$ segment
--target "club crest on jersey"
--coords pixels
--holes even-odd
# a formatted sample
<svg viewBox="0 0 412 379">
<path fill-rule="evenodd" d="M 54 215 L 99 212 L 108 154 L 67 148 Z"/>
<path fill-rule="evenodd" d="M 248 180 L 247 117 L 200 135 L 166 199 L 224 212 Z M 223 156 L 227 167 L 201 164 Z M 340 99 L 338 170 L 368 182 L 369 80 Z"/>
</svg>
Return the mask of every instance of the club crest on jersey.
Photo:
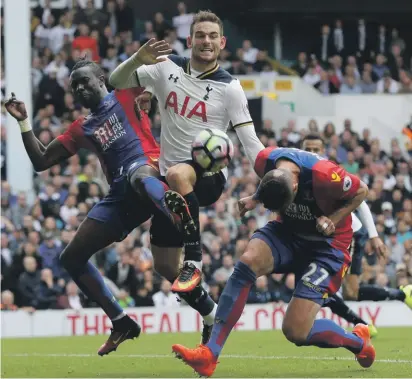
<svg viewBox="0 0 412 379">
<path fill-rule="evenodd" d="M 115 112 L 114 114 L 110 116 L 108 120 L 105 121 L 103 125 L 96 129 L 93 133 L 94 136 L 100 144 L 103 151 L 105 151 L 118 139 L 127 134 L 118 118 Z"/>
<path fill-rule="evenodd" d="M 350 177 L 349 176 L 345 176 L 343 186 L 343 191 L 347 192 L 348 191 L 349 191 L 352 186 L 352 181 Z"/>
<path fill-rule="evenodd" d="M 206 105 L 204 101 L 197 101 L 193 106 L 189 104 L 191 99 L 193 103 L 193 99 L 186 95 L 180 110 L 179 108 L 179 104 L 177 95 L 175 91 L 171 91 L 168 95 L 166 99 L 165 106 L 165 111 L 169 108 L 174 111 L 174 113 L 186 118 L 191 119 L 192 117 L 196 117 L 200 119 L 206 123 L 207 121 L 206 109 Z"/>
<path fill-rule="evenodd" d="M 207 93 L 203 98 L 206 102 L 209 98 L 209 95 L 212 90 L 213 92 L 213 88 L 212 88 L 209 83 L 208 86 L 206 88 Z"/>
</svg>

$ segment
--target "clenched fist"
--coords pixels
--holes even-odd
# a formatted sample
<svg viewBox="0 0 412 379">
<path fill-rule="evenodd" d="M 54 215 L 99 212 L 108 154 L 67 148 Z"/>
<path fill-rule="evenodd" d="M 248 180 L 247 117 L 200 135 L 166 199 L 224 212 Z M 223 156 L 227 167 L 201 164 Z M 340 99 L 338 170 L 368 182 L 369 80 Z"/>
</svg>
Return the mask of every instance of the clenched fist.
<svg viewBox="0 0 412 379">
<path fill-rule="evenodd" d="M 28 118 L 27 110 L 26 110 L 24 102 L 17 100 L 15 95 L 12 91 L 12 96 L 6 101 L 5 106 L 6 109 L 8 113 L 18 121 L 23 121 Z"/>
</svg>

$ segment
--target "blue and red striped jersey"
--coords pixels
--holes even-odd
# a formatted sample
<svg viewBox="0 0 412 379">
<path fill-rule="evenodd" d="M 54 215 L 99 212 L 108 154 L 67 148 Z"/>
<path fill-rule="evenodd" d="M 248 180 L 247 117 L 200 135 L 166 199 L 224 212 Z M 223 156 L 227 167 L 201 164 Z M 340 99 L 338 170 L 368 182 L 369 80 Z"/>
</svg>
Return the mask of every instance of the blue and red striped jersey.
<svg viewBox="0 0 412 379">
<path fill-rule="evenodd" d="M 255 163 L 255 170 L 261 178 L 269 171 L 276 168 L 278 160 L 289 160 L 295 163 L 300 169 L 298 189 L 294 202 L 280 215 L 282 222 L 289 225 L 295 234 L 311 239 L 322 239 L 329 240 L 334 247 L 345 250 L 349 248 L 353 233 L 351 215 L 344 218 L 335 228 L 335 233 L 330 237 L 325 237 L 316 230 L 316 218 L 323 215 L 328 217 L 338 209 L 348 200 L 355 196 L 360 186 L 359 178 L 347 172 L 342 168 L 334 163 L 316 154 L 293 148 L 281 148 L 269 147 L 260 152 Z"/>
<path fill-rule="evenodd" d="M 135 99 L 141 91 L 140 87 L 123 90 L 116 90 L 111 92 L 103 98 L 97 110 L 84 117 L 73 122 L 66 132 L 57 138 L 69 152 L 74 155 L 82 147 L 97 154 L 108 181 L 110 184 L 113 174 L 122 168 L 126 169 L 132 162 L 141 157 L 146 156 L 156 159 L 160 156 L 160 149 L 151 132 L 150 120 L 144 112 L 140 112 L 140 121 L 135 110 Z"/>
</svg>

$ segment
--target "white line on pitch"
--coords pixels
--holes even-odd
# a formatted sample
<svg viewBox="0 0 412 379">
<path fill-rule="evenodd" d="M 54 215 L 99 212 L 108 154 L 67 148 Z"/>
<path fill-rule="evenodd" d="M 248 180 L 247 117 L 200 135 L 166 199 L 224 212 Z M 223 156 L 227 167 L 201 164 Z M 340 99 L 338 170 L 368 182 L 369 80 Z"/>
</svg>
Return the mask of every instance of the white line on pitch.
<svg viewBox="0 0 412 379">
<path fill-rule="evenodd" d="M 305 360 L 330 360 L 353 361 L 355 358 L 345 357 L 339 357 L 327 356 L 323 357 L 319 356 L 268 356 L 246 355 L 222 355 L 221 358 L 232 359 L 243 359 L 266 360 L 286 360 L 290 359 Z M 97 354 L 78 354 L 40 353 L 2 354 L 1 355 L 8 357 L 83 357 L 97 357 Z M 174 355 L 156 354 L 137 354 L 123 355 L 115 354 L 110 356 L 110 358 L 174 358 Z M 412 363 L 412 360 L 394 359 L 379 359 L 374 362 L 387 363 Z"/>
</svg>

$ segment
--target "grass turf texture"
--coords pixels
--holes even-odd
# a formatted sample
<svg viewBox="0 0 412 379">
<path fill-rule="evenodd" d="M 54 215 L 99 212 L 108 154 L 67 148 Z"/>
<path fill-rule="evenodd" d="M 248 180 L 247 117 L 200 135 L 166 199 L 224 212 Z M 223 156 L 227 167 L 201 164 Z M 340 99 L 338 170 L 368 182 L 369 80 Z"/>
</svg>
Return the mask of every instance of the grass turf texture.
<svg viewBox="0 0 412 379">
<path fill-rule="evenodd" d="M 201 337 L 197 334 L 180 333 L 182 334 L 144 334 L 137 340 L 126 342 L 119 347 L 118 351 L 104 357 L 97 356 L 97 350 L 104 341 L 105 336 L 16 339 L 5 339 L 1 341 L 2 353 L 1 376 L 9 378 L 14 377 L 76 377 L 105 378 L 112 377 L 177 378 L 196 377 L 192 370 L 174 357 L 171 352 L 171 345 L 177 342 L 193 348 Z M 311 347 L 296 347 L 285 339 L 280 331 L 250 332 L 234 332 L 229 339 L 213 377 L 237 378 L 242 377 L 254 378 L 285 377 L 340 377 L 345 378 L 412 377 L 412 328 L 379 328 L 379 335 L 373 342 L 377 351 L 375 364 L 370 369 L 362 369 L 354 359 L 354 355 L 343 349 L 322 349 Z"/>
</svg>

